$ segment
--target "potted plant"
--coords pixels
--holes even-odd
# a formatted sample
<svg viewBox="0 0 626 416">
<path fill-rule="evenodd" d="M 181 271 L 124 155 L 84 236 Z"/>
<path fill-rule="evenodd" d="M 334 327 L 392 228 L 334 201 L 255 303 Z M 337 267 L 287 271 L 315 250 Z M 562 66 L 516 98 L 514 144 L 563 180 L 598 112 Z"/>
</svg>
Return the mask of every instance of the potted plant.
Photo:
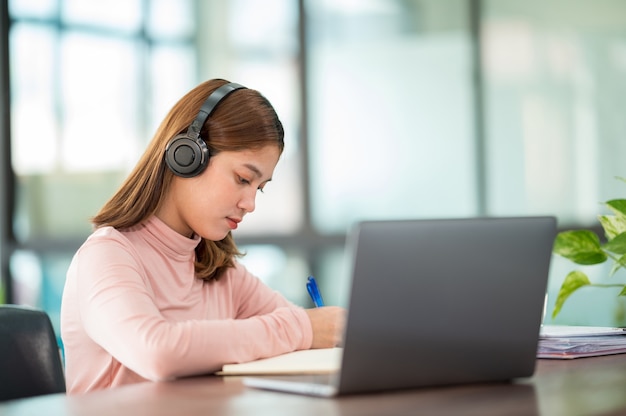
<svg viewBox="0 0 626 416">
<path fill-rule="evenodd" d="M 557 234 L 553 248 L 553 253 L 568 259 L 579 265 L 593 265 L 603 263 L 609 259 L 613 261 L 613 265 L 610 271 L 610 276 L 614 275 L 620 268 L 626 268 L 626 199 L 614 199 L 604 203 L 611 212 L 611 215 L 599 215 L 598 218 L 605 234 L 606 242 L 601 242 L 597 234 L 589 230 L 577 230 L 563 231 Z M 584 287 L 621 287 L 620 296 L 626 296 L 626 284 L 619 283 L 609 284 L 592 283 L 586 274 L 578 269 L 569 273 L 562 284 L 557 297 L 552 314 L 553 319 L 557 316 L 568 297 L 577 290 Z M 625 182 L 625 178 L 616 178 Z"/>
</svg>

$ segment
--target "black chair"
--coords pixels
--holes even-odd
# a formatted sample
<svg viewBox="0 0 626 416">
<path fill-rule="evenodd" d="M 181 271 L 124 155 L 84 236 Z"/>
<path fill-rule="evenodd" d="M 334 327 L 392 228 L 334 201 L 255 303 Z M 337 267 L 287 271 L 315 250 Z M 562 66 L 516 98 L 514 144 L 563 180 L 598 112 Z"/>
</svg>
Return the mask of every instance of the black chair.
<svg viewBox="0 0 626 416">
<path fill-rule="evenodd" d="M 64 372 L 60 354 L 53 328 L 49 317 L 44 311 L 24 306 L 14 305 L 0 305 L 0 401 L 16 399 L 55 393 L 64 393 L 66 389 Z"/>
</svg>

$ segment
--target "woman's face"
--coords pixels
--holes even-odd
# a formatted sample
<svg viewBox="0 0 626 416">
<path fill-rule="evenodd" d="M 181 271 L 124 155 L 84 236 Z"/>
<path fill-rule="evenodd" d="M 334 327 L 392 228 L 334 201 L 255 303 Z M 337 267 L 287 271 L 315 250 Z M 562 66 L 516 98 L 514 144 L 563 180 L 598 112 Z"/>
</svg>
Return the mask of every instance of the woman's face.
<svg viewBox="0 0 626 416">
<path fill-rule="evenodd" d="M 230 230 L 235 230 L 246 214 L 254 211 L 256 195 L 271 179 L 280 155 L 278 147 L 274 145 L 269 145 L 260 149 L 239 151 L 225 151 L 212 156 L 206 169 L 198 176 L 191 178 L 174 177 L 169 192 L 162 206 L 155 215 L 180 234 L 191 237 L 194 233 L 213 241 L 223 240 Z"/>
</svg>

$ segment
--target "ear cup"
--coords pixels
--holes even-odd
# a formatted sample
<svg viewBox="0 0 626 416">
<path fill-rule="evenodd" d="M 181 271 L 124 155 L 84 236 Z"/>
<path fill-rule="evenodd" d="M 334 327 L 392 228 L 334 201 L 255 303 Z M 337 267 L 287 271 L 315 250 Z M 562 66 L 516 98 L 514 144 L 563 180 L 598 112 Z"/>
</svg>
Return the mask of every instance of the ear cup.
<svg viewBox="0 0 626 416">
<path fill-rule="evenodd" d="M 165 160 L 168 166 L 172 171 L 176 175 L 187 178 L 195 176 L 201 173 L 207 167 L 209 156 L 209 150 L 205 142 L 200 138 L 195 140 L 190 138 L 185 134 L 181 134 L 176 136 L 168 142 L 165 152 Z"/>
</svg>

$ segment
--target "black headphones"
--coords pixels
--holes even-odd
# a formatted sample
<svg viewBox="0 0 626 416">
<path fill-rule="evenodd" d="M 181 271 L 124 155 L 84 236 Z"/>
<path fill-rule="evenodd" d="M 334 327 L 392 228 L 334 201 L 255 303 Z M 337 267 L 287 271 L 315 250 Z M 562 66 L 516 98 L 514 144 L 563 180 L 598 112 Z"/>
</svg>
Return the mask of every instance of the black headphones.
<svg viewBox="0 0 626 416">
<path fill-rule="evenodd" d="M 247 87 L 234 83 L 228 83 L 216 89 L 205 101 L 196 117 L 189 127 L 186 133 L 179 134 L 170 140 L 167 145 L 165 151 L 165 159 L 166 163 L 170 169 L 175 175 L 187 178 L 193 177 L 201 173 L 207 167 L 210 154 L 206 143 L 200 136 L 200 132 L 202 127 L 208 118 L 222 100 L 231 93 L 235 91 Z"/>
</svg>

